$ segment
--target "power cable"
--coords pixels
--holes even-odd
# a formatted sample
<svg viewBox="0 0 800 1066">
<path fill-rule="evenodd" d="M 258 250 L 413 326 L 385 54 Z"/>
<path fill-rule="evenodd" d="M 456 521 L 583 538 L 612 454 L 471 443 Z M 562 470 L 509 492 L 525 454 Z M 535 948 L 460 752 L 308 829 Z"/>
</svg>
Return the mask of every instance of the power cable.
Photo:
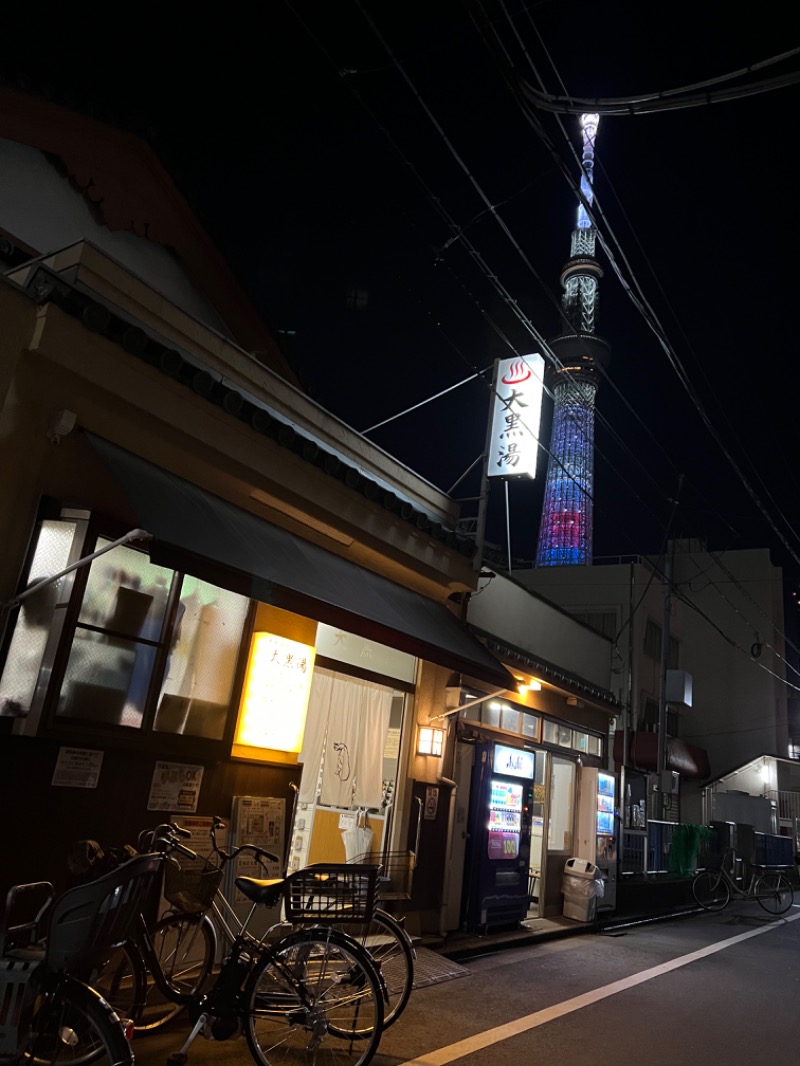
<svg viewBox="0 0 800 1066">
<path fill-rule="evenodd" d="M 527 100 L 539 109 L 559 114 L 579 114 L 589 112 L 609 116 L 628 116 L 678 110 L 729 102 L 785 88 L 800 82 L 800 72 L 793 72 L 746 86 L 713 92 L 689 93 L 687 89 L 668 90 L 640 97 L 600 98 L 555 97 L 536 90 L 521 79 L 520 87 Z M 799 53 L 800 49 L 795 49 L 763 63 L 778 62 Z M 708 84 L 714 84 L 747 72 L 743 71 L 738 74 L 725 75 L 718 79 L 709 79 Z"/>
<path fill-rule="evenodd" d="M 549 290 L 505 223 L 460 155 L 455 148 L 431 110 L 374 22 L 364 9 L 359 0 L 354 1 L 372 30 L 392 60 L 399 73 L 454 158 L 485 205 L 486 211 L 491 214 L 513 246 L 533 276 L 549 295 Z M 497 274 L 485 274 L 499 286 L 498 290 L 507 304 L 514 312 L 555 366 L 564 369 L 550 347 L 527 316 L 522 313 L 517 302 L 499 281 Z M 585 489 L 556 458 L 561 470 L 585 495 L 589 496 Z M 631 484 L 609 463 L 636 498 L 643 502 Z M 641 465 L 646 474 L 651 476 L 637 456 L 630 452 L 635 461 Z M 621 438 L 616 436 L 619 445 L 626 448 Z M 458 236 L 463 237 L 465 231 L 458 229 Z M 615 435 L 616 431 L 609 426 L 609 432 Z M 625 401 L 632 413 L 633 408 Z M 553 454 L 548 451 L 552 460 Z M 563 314 L 559 303 L 559 311 Z"/>
<path fill-rule="evenodd" d="M 581 189 L 577 185 L 538 121 L 529 113 L 529 109 L 521 103 L 523 112 L 528 116 L 532 126 L 536 131 L 581 201 L 597 233 L 597 238 L 606 254 L 610 264 L 621 285 L 655 336 L 667 356 L 669 362 L 706 428 L 741 481 L 744 487 L 778 538 L 795 561 L 800 565 L 800 557 L 776 524 L 720 436 L 704 407 L 677 353 L 669 341 L 658 317 L 645 296 L 619 242 L 602 211 L 598 198 L 594 196 L 594 208 L 588 202 Z M 595 212 L 602 217 L 628 271 L 632 283 L 627 281 L 595 217 Z M 574 147 L 569 141 L 570 149 L 575 157 L 582 174 L 586 177 Z M 516 85 L 513 76 L 508 80 L 511 87 Z"/>
<path fill-rule="evenodd" d="M 380 124 L 357 92 L 353 90 L 360 103 L 376 122 L 392 148 L 424 189 L 430 201 L 447 224 L 452 233 L 460 236 L 473 260 L 481 269 L 485 278 L 489 279 L 500 296 L 535 340 L 537 344 L 556 366 L 561 366 L 560 362 L 554 354 L 545 340 L 519 306 L 517 301 L 505 287 L 495 272 L 491 271 L 474 245 L 466 241 L 463 228 L 457 226 L 440 201 L 433 193 L 393 140 L 386 129 Z M 564 475 L 579 486 L 580 490 L 594 502 L 592 498 L 563 465 L 539 440 L 538 447 L 545 451 L 551 460 L 556 462 Z M 399 63 L 380 33 L 366 14 L 360 4 L 355 0 L 356 4 L 362 12 L 396 66 L 402 70 Z M 341 69 L 333 63 L 327 52 L 305 23 L 289 4 L 290 10 L 309 34 L 337 72 Z M 518 251 L 535 277 L 546 288 L 527 257 L 506 227 L 505 232 Z M 609 462 L 611 467 L 640 503 L 644 503 L 634 488 Z M 483 200 L 497 217 L 485 194 L 480 190 Z M 414 92 L 428 113 L 427 106 L 414 88 Z M 523 427 L 535 438 L 535 434 L 523 423 Z M 440 128 L 431 113 L 431 118 L 436 128 Z M 406 81 L 410 80 L 403 71 Z M 512 345 L 512 350 L 516 353 L 516 348 Z"/>
</svg>

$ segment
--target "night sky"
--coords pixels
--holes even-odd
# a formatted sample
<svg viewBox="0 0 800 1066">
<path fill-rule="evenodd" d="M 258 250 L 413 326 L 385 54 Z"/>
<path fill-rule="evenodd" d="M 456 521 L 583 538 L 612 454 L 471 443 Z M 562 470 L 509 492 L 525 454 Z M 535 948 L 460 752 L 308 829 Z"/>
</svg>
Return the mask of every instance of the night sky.
<svg viewBox="0 0 800 1066">
<path fill-rule="evenodd" d="M 556 117 L 541 111 L 529 122 L 503 76 L 504 53 L 520 76 L 556 95 L 619 97 L 658 92 L 716 78 L 800 46 L 800 23 L 786 21 L 792 5 L 767 0 L 741 14 L 721 3 L 494 2 L 362 0 L 270 0 L 263 4 L 218 6 L 211 24 L 188 5 L 133 5 L 121 31 L 69 9 L 7 29 L 0 74 L 12 83 L 19 75 L 106 118 L 139 122 L 268 323 L 288 343 L 287 353 L 309 395 L 361 431 L 508 357 L 538 347 L 476 262 L 476 252 L 546 338 L 559 332 L 560 270 L 567 258 L 577 202 L 547 143 L 577 173 Z M 800 89 L 797 84 L 738 100 L 685 110 L 601 119 L 597 143 L 596 193 L 627 278 L 634 276 L 660 319 L 696 396 L 690 399 L 670 361 L 599 252 L 604 271 L 598 331 L 612 343 L 612 365 L 598 397 L 594 554 L 606 556 L 659 551 L 683 474 L 674 533 L 707 538 L 712 549 L 771 546 L 789 574 L 800 574 L 795 413 L 797 386 L 796 132 Z M 371 433 L 369 438 L 444 490 L 450 490 L 483 450 L 489 396 L 486 375 Z M 534 556 L 544 479 L 539 481 L 511 485 L 512 552 L 521 559 Z M 798 55 L 717 87 L 751 84 L 800 70 Z M 499 486 L 492 491 L 488 536 L 505 547 L 504 494 Z M 479 489 L 475 471 L 452 494 L 472 498 Z M 739 470 L 734 470 L 696 408 L 698 403 Z M 562 128 L 579 145 L 577 118 L 566 116 Z M 510 231 L 504 234 L 487 201 Z"/>
</svg>

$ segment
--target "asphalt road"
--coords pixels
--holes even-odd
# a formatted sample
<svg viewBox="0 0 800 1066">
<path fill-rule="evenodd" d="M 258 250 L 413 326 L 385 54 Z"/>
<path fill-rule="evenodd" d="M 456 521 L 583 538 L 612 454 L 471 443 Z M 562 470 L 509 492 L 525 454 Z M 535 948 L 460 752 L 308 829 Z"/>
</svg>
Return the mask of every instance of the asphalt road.
<svg viewBox="0 0 800 1066">
<path fill-rule="evenodd" d="M 771 919 L 754 904 L 740 904 L 718 915 L 701 915 L 604 934 L 593 934 L 487 954 L 464 961 L 465 975 L 415 990 L 403 1016 L 383 1036 L 374 1066 L 442 1066 L 453 1061 L 468 1066 L 601 1066 L 609 1062 L 650 1066 L 693 1066 L 721 1059 L 729 1066 L 748 1066 L 771 1059 L 787 1063 L 800 1061 L 800 905 L 795 905 L 784 919 Z M 188 1028 L 179 1020 L 165 1032 L 135 1039 L 138 1066 L 165 1066 L 167 1054 L 179 1047 Z M 197 1066 L 228 1066 L 251 1061 L 244 1039 L 216 1044 L 197 1039 L 188 1059 Z"/>
</svg>

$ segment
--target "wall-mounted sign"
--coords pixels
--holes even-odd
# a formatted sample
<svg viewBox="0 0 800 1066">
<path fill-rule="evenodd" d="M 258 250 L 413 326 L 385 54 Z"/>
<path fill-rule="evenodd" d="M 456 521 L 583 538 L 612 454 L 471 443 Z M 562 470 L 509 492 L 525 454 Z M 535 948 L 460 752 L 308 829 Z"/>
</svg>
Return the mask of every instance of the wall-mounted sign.
<svg viewBox="0 0 800 1066">
<path fill-rule="evenodd" d="M 425 820 L 435 820 L 438 812 L 439 794 L 439 787 L 429 786 L 426 789 L 424 816 Z"/>
<path fill-rule="evenodd" d="M 268 632 L 258 632 L 253 635 L 242 701 L 234 739 L 233 754 L 253 757 L 254 751 L 237 749 L 266 749 L 294 757 L 301 751 L 315 655 L 315 647 Z"/>
<path fill-rule="evenodd" d="M 534 753 L 517 748 L 496 744 L 494 748 L 493 763 L 493 771 L 496 773 L 531 780 L 534 776 Z"/>
<path fill-rule="evenodd" d="M 156 761 L 153 772 L 147 810 L 170 811 L 178 813 L 192 813 L 196 811 L 204 770 L 203 765 L 192 765 L 162 761 Z"/>
<path fill-rule="evenodd" d="M 493 391 L 492 416 L 488 452 L 487 477 L 535 477 L 538 456 L 544 373 L 544 359 L 539 353 L 496 361 Z"/>
<path fill-rule="evenodd" d="M 60 747 L 58 757 L 51 784 L 53 786 L 80 788 L 97 788 L 103 760 L 103 752 L 99 750 L 85 749 L 69 747 Z"/>
</svg>

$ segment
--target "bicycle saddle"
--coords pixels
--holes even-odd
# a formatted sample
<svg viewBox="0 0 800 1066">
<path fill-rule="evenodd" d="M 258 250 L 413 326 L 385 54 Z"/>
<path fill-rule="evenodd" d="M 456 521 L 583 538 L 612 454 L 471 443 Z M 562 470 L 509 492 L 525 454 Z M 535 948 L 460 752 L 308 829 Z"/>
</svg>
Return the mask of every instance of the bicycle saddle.
<svg viewBox="0 0 800 1066">
<path fill-rule="evenodd" d="M 248 877 L 239 877 L 234 880 L 236 886 L 251 902 L 268 906 L 275 906 L 281 899 L 285 882 L 283 878 L 279 879 L 260 879 Z"/>
</svg>

